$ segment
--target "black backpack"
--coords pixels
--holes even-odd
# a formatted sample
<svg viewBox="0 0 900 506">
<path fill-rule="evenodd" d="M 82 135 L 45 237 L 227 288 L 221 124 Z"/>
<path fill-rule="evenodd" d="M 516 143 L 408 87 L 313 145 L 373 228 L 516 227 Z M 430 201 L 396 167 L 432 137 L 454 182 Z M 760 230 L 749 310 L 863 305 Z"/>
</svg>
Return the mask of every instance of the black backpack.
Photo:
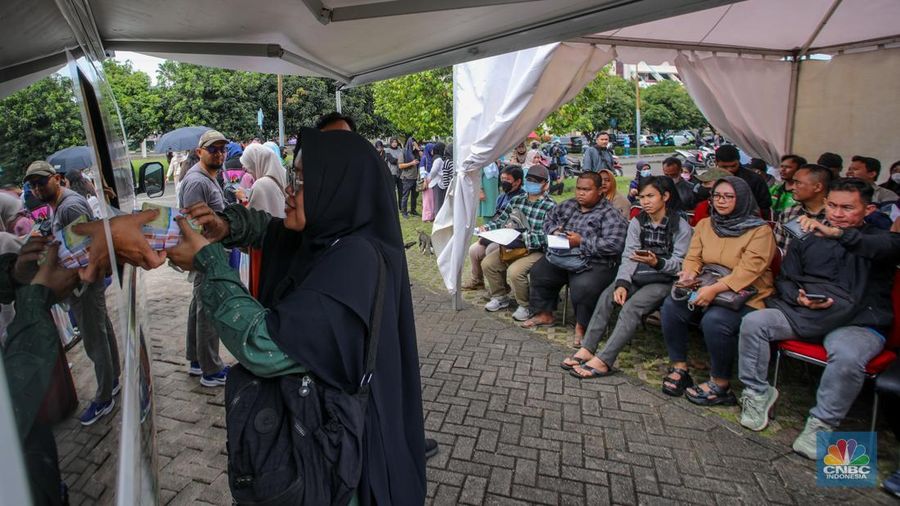
<svg viewBox="0 0 900 506">
<path fill-rule="evenodd" d="M 369 334 L 365 351 L 365 370 L 356 394 L 351 394 L 316 381 L 310 373 L 294 374 L 270 378 L 258 377 L 239 364 L 229 371 L 225 394 L 229 487 L 235 504 L 276 506 L 281 505 L 347 505 L 360 481 L 363 460 L 362 445 L 371 379 L 374 371 L 381 323 L 386 274 L 385 261 L 378 247 L 379 273 L 376 297 L 369 323 Z"/>
</svg>

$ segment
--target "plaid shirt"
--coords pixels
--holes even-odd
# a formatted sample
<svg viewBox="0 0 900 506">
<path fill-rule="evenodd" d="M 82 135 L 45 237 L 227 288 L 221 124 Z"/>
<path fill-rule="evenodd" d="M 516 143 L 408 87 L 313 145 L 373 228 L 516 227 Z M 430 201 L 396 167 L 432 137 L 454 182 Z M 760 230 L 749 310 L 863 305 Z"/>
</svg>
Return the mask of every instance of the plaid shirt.
<svg viewBox="0 0 900 506">
<path fill-rule="evenodd" d="M 577 201 L 573 198 L 564 202 L 552 210 L 545 221 L 543 231 L 548 234 L 552 233 L 558 229 L 575 232 L 582 236 L 580 250 L 585 256 L 594 258 L 609 257 L 619 258 L 624 248 L 627 233 L 628 223 L 619 211 L 613 207 L 608 199 L 602 199 L 594 207 L 587 211 L 582 211 Z"/>
<path fill-rule="evenodd" d="M 546 194 L 534 202 L 529 201 L 527 193 L 513 198 L 509 202 L 496 217 L 484 224 L 485 230 L 494 230 L 505 227 L 512 211 L 517 209 L 524 215 L 528 223 L 527 230 L 523 232 L 521 238 L 530 251 L 543 250 L 546 246 L 546 238 L 543 232 L 543 226 L 548 214 L 557 204 Z"/>
<path fill-rule="evenodd" d="M 792 237 L 790 233 L 784 227 L 785 224 L 798 217 L 803 216 L 807 216 L 824 223 L 826 222 L 826 214 L 824 206 L 818 214 L 813 214 L 807 210 L 802 203 L 798 203 L 782 212 L 774 228 L 776 244 L 785 253 Z"/>
</svg>

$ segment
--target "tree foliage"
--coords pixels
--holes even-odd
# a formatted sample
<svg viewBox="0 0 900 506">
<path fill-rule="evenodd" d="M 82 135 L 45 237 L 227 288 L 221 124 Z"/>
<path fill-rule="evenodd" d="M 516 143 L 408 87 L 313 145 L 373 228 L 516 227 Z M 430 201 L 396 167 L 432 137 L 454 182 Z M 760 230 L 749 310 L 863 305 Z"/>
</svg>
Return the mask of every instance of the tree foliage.
<svg viewBox="0 0 900 506">
<path fill-rule="evenodd" d="M 159 131 L 162 114 L 160 107 L 160 96 L 156 89 L 152 87 L 149 76 L 143 72 L 134 70 L 130 62 L 120 63 L 108 58 L 103 63 L 104 73 L 112 89 L 131 148 L 135 148 L 148 136 Z"/>
<path fill-rule="evenodd" d="M 670 131 L 699 128 L 703 127 L 708 123 L 684 87 L 675 81 L 666 80 L 642 90 L 641 99 L 642 126 L 654 133 L 663 134 Z"/>
<path fill-rule="evenodd" d="M 614 128 L 627 129 L 634 124 L 635 92 L 633 83 L 611 74 L 604 68 L 577 96 L 546 118 L 543 124 L 551 134 L 560 135 L 579 130 L 592 139 L 597 132 Z"/>
<path fill-rule="evenodd" d="M 383 116 L 395 126 L 401 134 L 414 136 L 421 139 L 452 135 L 452 71 L 450 67 L 426 71 L 373 84 L 375 112 Z"/>
<path fill-rule="evenodd" d="M 0 102 L 0 142 L 4 148 L 0 152 L 0 179 L 3 183 L 20 182 L 29 163 L 35 160 L 45 159 L 56 151 L 67 147 L 86 144 L 80 111 L 75 101 L 71 81 L 66 78 L 54 74 L 8 96 Z"/>
</svg>

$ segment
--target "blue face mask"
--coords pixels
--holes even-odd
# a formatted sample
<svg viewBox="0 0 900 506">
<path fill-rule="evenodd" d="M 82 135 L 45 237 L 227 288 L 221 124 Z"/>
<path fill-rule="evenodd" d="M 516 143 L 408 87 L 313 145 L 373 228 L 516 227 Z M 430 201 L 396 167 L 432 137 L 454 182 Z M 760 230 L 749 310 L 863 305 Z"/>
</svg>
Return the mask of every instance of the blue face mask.
<svg viewBox="0 0 900 506">
<path fill-rule="evenodd" d="M 525 181 L 524 185 L 524 189 L 528 194 L 533 195 L 542 194 L 542 184 L 540 183 L 529 181 Z"/>
<path fill-rule="evenodd" d="M 644 169 L 640 171 L 640 176 L 643 177 L 648 177 L 652 175 L 652 174 L 651 170 L 647 169 Z"/>
</svg>

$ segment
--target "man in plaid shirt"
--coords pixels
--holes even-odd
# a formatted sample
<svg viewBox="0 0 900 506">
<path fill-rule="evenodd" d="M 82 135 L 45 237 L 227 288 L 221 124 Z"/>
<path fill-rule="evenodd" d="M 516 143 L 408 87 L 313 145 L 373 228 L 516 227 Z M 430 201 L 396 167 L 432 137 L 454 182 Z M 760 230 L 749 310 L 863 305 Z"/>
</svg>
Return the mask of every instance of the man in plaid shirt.
<svg viewBox="0 0 900 506">
<path fill-rule="evenodd" d="M 805 164 L 793 174 L 793 198 L 796 204 L 781 213 L 774 229 L 777 246 L 785 253 L 789 244 L 793 237 L 785 227 L 785 225 L 801 216 L 808 216 L 820 222 L 825 222 L 825 200 L 828 188 L 833 177 L 831 170 L 824 166 L 813 164 Z"/>
<path fill-rule="evenodd" d="M 569 249 L 548 249 L 544 257 L 535 264 L 530 273 L 531 284 L 530 288 L 531 308 L 536 314 L 522 325 L 527 328 L 554 324 L 553 312 L 557 305 L 560 289 L 565 285 L 569 285 L 576 321 L 576 339 L 579 343 L 585 331 L 601 293 L 614 281 L 621 256 L 625 246 L 628 224 L 622 215 L 601 192 L 602 180 L 599 174 L 587 172 L 579 176 L 576 182 L 576 195 L 551 211 L 544 225 L 544 233 L 564 236 L 568 243 Z"/>
<path fill-rule="evenodd" d="M 505 248 L 527 248 L 527 254 L 508 263 L 501 260 L 499 249 L 487 255 L 481 263 L 491 299 L 485 306 L 485 310 L 493 312 L 508 307 L 511 301 L 507 284 L 511 287 L 518 306 L 513 318 L 519 321 L 526 321 L 531 315 L 529 308 L 529 273 L 532 267 L 542 256 L 547 243 L 543 227 L 549 211 L 557 205 L 546 193 L 549 186 L 549 174 L 547 168 L 539 164 L 529 168 L 523 187 L 527 194 L 513 198 L 498 216 L 480 228 L 481 232 L 506 227 L 509 221 L 519 221 L 514 227 L 522 231 L 522 235 Z"/>
</svg>

